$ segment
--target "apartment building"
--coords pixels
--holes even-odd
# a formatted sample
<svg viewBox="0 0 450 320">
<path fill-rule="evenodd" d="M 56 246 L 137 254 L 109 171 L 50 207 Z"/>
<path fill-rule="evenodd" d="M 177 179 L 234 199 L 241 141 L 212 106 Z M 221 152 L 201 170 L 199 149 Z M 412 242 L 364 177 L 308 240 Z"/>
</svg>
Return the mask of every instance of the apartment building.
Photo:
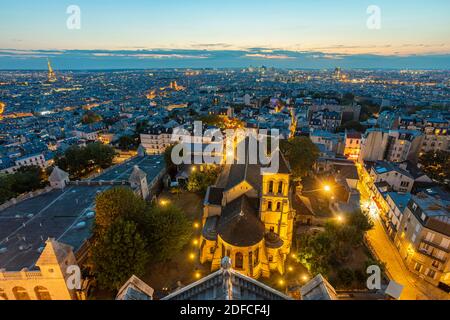
<svg viewBox="0 0 450 320">
<path fill-rule="evenodd" d="M 148 130 L 144 133 L 140 135 L 142 145 L 145 149 L 147 154 L 151 155 L 160 154 L 164 153 L 167 148 L 174 142 L 171 141 L 173 130 L 172 128 L 166 128 L 161 126 L 157 126 Z"/>
<path fill-rule="evenodd" d="M 411 192 L 412 188 L 414 184 L 414 177 L 407 171 L 402 168 L 398 165 L 385 161 L 377 161 L 370 171 L 370 176 L 373 183 L 375 185 L 379 183 L 385 183 L 394 191 L 398 192 L 407 193 Z"/>
<path fill-rule="evenodd" d="M 423 136 L 422 132 L 415 130 L 387 130 L 377 128 L 373 129 L 369 129 L 363 136 L 361 142 L 361 149 L 359 157 L 359 162 L 368 161 L 373 161 L 384 160 L 392 162 L 402 162 L 408 160 L 414 163 L 417 163 L 418 158 Z"/>
<path fill-rule="evenodd" d="M 345 156 L 349 159 L 355 160 L 358 159 L 361 149 L 361 140 L 362 136 L 361 133 L 357 132 L 347 132 L 346 130 L 345 137 L 345 141 L 344 156 Z"/>
<path fill-rule="evenodd" d="M 450 195 L 443 193 L 437 193 L 431 190 L 426 191 L 412 196 L 405 210 L 397 233 L 394 241 L 405 263 L 409 270 L 433 285 L 437 286 L 450 293 L 450 265 L 449 261 L 450 255 Z"/>
</svg>

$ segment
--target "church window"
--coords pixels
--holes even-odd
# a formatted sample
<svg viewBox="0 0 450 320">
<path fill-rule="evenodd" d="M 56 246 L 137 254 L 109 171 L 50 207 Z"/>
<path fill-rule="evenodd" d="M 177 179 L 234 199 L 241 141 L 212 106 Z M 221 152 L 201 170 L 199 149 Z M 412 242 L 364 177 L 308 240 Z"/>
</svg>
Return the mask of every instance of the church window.
<svg viewBox="0 0 450 320">
<path fill-rule="evenodd" d="M 257 266 L 259 263 L 259 249 L 258 247 L 255 251 L 254 266 Z"/>
<path fill-rule="evenodd" d="M 272 209 L 272 201 L 269 201 L 267 205 L 267 210 L 271 211 Z"/>
<path fill-rule="evenodd" d="M 283 183 L 281 180 L 278 185 L 278 193 L 282 194 L 283 192 Z"/>
<path fill-rule="evenodd" d="M 268 193 L 273 193 L 274 186 L 274 182 L 272 181 L 270 181 L 269 184 L 269 188 Z"/>
<path fill-rule="evenodd" d="M 280 211 L 281 209 L 281 202 L 277 202 L 276 211 Z"/>
<path fill-rule="evenodd" d="M 18 300 L 31 300 L 30 297 L 25 288 L 21 287 L 15 287 L 12 289 L 15 299 Z"/>
<path fill-rule="evenodd" d="M 0 300 L 8 300 L 8 298 L 4 290 L 0 288 Z"/>
<path fill-rule="evenodd" d="M 235 255 L 235 268 L 238 269 L 243 269 L 243 254 L 241 252 L 237 252 Z"/>
<path fill-rule="evenodd" d="M 47 288 L 40 286 L 36 286 L 34 289 L 35 294 L 38 300 L 52 300 L 49 292 Z"/>
</svg>

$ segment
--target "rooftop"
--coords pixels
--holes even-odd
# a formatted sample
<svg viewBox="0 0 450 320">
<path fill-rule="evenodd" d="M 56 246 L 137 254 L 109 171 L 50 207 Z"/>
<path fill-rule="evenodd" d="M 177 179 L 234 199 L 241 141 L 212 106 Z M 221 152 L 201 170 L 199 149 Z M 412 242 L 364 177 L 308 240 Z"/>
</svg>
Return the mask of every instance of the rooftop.
<svg viewBox="0 0 450 320">
<path fill-rule="evenodd" d="M 58 241 L 73 246 L 75 253 L 90 236 L 94 219 L 89 213 L 93 211 L 96 194 L 112 187 L 105 185 L 103 186 L 69 186 L 64 191 L 56 190 L 19 203 L 0 212 L 0 248 L 5 248 L 6 252 L 0 254 L 0 267 L 12 271 L 17 271 L 23 268 L 33 268 L 48 238 L 54 238 Z M 136 164 L 147 174 L 147 182 L 152 181 L 164 167 L 164 162 L 162 156 L 148 156 L 143 158 L 138 157 L 109 170 L 97 177 L 92 181 L 114 181 L 127 180 Z"/>
</svg>

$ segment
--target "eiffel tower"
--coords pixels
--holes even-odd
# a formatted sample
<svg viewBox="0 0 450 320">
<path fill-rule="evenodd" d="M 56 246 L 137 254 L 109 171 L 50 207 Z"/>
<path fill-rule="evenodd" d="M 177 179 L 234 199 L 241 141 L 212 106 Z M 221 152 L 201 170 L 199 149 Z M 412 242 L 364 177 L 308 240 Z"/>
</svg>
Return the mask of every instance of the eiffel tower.
<svg viewBox="0 0 450 320">
<path fill-rule="evenodd" d="M 49 58 L 48 60 L 48 82 L 52 83 L 57 81 L 57 79 L 54 71 L 52 67 Z"/>
</svg>

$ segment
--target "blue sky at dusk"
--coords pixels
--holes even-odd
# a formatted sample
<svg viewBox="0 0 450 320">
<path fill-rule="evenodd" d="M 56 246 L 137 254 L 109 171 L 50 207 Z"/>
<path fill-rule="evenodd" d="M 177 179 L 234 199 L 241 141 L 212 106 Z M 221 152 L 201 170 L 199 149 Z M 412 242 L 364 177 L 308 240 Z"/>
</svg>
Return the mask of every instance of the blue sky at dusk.
<svg viewBox="0 0 450 320">
<path fill-rule="evenodd" d="M 282 67 L 325 68 L 339 65 L 349 68 L 450 68 L 450 1 L 444 0 L 395 0 L 347 0 L 343 1 L 329 0 L 304 1 L 298 0 L 177 0 L 138 0 L 124 1 L 78 0 L 67 1 L 57 0 L 2 0 L 0 14 L 0 69 L 33 69 L 46 68 L 41 59 L 50 56 L 57 67 L 73 69 L 92 68 L 215 67 L 238 67 L 263 64 Z M 68 15 L 65 11 L 69 5 L 78 5 L 81 10 L 81 30 L 70 30 L 65 26 Z M 375 4 L 381 9 L 381 30 L 371 30 L 367 28 L 367 6 Z"/>
</svg>

